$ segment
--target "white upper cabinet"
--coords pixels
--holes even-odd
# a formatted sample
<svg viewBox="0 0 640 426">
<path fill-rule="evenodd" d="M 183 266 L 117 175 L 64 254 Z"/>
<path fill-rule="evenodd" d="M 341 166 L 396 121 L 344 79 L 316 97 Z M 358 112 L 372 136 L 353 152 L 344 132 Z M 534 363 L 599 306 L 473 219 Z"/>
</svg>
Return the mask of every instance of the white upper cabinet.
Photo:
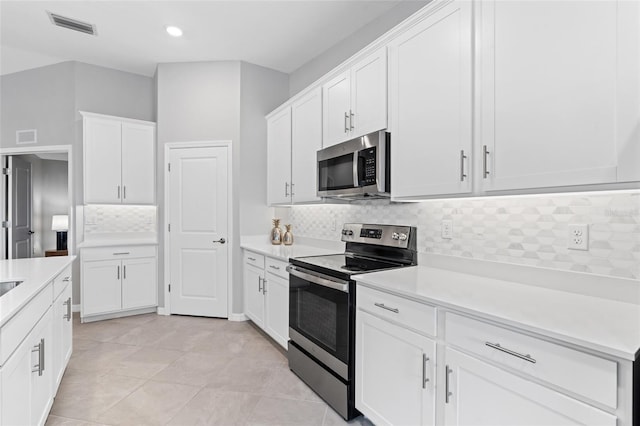
<svg viewBox="0 0 640 426">
<path fill-rule="evenodd" d="M 398 199 L 433 195 L 469 193 L 472 189 L 470 172 L 472 144 L 472 4 L 467 1 L 453 1 L 432 13 L 392 41 L 389 46 L 389 81 L 391 148 L 391 189 L 393 198 Z"/>
<path fill-rule="evenodd" d="M 638 65 L 640 48 L 638 25 L 640 18 L 638 2 L 614 1 L 521 1 L 488 1 L 479 2 L 479 19 L 481 126 L 481 142 L 478 146 L 478 167 L 482 169 L 482 188 L 486 190 L 506 190 L 622 182 L 640 179 L 640 138 L 638 134 L 640 87 L 640 69 Z"/>
<path fill-rule="evenodd" d="M 317 180 L 316 176 L 317 172 L 316 153 L 322 146 L 322 90 L 318 88 L 311 91 L 282 109 L 274 115 L 267 118 L 268 138 L 268 155 L 267 165 L 268 169 L 267 190 L 269 205 L 287 204 L 319 201 L 316 185 Z"/>
<path fill-rule="evenodd" d="M 387 127 L 387 70 L 386 47 L 380 49 L 358 62 L 349 69 L 326 83 L 322 86 L 323 108 L 322 112 L 323 122 L 323 148 Z"/>
<path fill-rule="evenodd" d="M 292 132 L 291 155 L 292 159 L 291 168 L 291 186 L 292 199 L 294 203 L 318 201 L 317 192 L 317 151 L 322 148 L 322 89 L 317 88 L 292 104 Z"/>
<path fill-rule="evenodd" d="M 267 202 L 269 205 L 280 204 L 291 204 L 291 107 L 287 106 L 281 111 L 267 119 L 267 143 L 268 147 L 267 156 Z"/>
<path fill-rule="evenodd" d="M 153 204 L 155 200 L 155 123 L 126 119 L 83 112 L 84 174 L 84 203 L 131 204 Z"/>
</svg>

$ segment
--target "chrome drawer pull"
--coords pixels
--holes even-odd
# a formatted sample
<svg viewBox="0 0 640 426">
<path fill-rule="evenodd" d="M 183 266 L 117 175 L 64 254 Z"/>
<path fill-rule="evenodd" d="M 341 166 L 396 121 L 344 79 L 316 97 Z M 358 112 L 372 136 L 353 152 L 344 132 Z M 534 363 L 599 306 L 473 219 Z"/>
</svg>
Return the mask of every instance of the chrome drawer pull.
<svg viewBox="0 0 640 426">
<path fill-rule="evenodd" d="M 252 257 L 248 257 L 248 260 L 252 261 L 256 261 L 256 259 Z"/>
<path fill-rule="evenodd" d="M 520 353 L 511 350 L 503 347 L 498 343 L 485 342 L 485 345 L 492 348 L 516 357 L 527 361 L 532 363 L 536 363 L 536 360 L 533 358 L 528 354 L 524 355 Z"/>
<path fill-rule="evenodd" d="M 65 277 L 62 281 L 65 282 L 69 282 L 71 277 L 69 276 Z"/>
<path fill-rule="evenodd" d="M 131 253 L 129 252 L 117 252 L 113 253 L 113 255 L 128 255 Z"/>
<path fill-rule="evenodd" d="M 427 376 L 427 362 L 429 361 L 429 357 L 427 357 L 423 352 L 422 372 L 422 377 L 423 381 L 422 388 L 426 390 L 426 385 L 429 380 Z"/>
<path fill-rule="evenodd" d="M 378 307 L 395 313 L 399 313 L 399 309 L 395 308 L 388 307 L 386 306 L 382 303 L 374 303 L 374 305 Z"/>
<path fill-rule="evenodd" d="M 453 371 L 447 364 L 445 367 L 445 403 L 448 404 L 450 400 L 450 398 L 453 394 L 450 390 L 450 381 L 449 376 Z"/>
<path fill-rule="evenodd" d="M 269 267 L 276 270 L 280 270 L 280 267 L 272 265 L 269 265 Z"/>
</svg>

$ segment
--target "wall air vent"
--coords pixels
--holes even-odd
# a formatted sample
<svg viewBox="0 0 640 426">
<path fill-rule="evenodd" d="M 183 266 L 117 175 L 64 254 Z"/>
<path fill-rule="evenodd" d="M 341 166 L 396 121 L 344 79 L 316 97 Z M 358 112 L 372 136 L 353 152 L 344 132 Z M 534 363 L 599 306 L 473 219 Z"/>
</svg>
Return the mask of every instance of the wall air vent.
<svg viewBox="0 0 640 426">
<path fill-rule="evenodd" d="M 80 32 L 92 35 L 96 35 L 96 29 L 95 25 L 77 20 L 59 15 L 53 13 L 49 11 L 46 11 L 52 23 L 57 26 Z"/>
</svg>

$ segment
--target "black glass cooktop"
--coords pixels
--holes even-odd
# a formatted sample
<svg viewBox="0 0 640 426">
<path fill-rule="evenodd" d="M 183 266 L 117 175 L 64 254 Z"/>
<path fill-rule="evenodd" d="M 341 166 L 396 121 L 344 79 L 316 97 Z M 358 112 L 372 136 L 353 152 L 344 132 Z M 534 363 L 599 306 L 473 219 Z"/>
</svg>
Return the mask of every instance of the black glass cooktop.
<svg viewBox="0 0 640 426">
<path fill-rule="evenodd" d="M 403 265 L 399 263 L 390 262 L 364 257 L 346 253 L 347 254 L 324 255 L 320 256 L 300 257 L 295 258 L 298 264 L 303 263 L 320 268 L 336 271 L 348 274 L 356 274 L 401 267 Z"/>
</svg>

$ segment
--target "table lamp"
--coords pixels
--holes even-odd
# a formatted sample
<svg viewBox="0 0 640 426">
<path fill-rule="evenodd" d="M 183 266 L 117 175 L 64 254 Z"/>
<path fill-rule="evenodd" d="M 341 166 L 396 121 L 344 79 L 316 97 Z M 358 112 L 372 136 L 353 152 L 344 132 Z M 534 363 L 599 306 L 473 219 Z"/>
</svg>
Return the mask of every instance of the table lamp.
<svg viewBox="0 0 640 426">
<path fill-rule="evenodd" d="M 68 215 L 53 215 L 52 220 L 52 230 L 57 232 L 57 237 L 56 250 L 67 250 L 67 242 L 68 220 Z"/>
</svg>

